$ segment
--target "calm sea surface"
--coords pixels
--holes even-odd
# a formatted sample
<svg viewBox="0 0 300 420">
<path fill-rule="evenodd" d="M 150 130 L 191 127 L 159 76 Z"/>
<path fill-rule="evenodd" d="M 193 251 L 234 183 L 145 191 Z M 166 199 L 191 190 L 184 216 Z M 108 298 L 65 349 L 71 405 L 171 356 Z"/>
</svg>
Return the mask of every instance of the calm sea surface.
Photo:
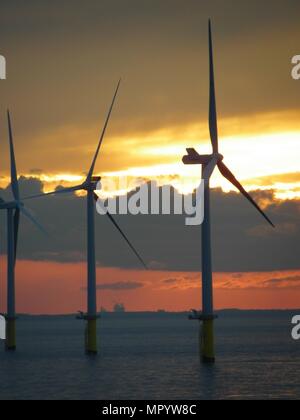
<svg viewBox="0 0 300 420">
<path fill-rule="evenodd" d="M 0 399 L 226 399 L 300 399 L 300 341 L 296 342 L 291 339 L 291 317 L 298 312 L 222 312 L 217 322 L 217 362 L 215 366 L 204 366 L 199 362 L 198 347 L 198 322 L 188 320 L 186 314 L 105 314 L 99 324 L 99 341 L 101 352 L 98 357 L 86 357 L 83 352 L 83 339 L 84 323 L 71 317 L 21 317 L 18 321 L 18 351 L 13 354 L 4 353 L 4 343 L 0 341 Z"/>
</svg>

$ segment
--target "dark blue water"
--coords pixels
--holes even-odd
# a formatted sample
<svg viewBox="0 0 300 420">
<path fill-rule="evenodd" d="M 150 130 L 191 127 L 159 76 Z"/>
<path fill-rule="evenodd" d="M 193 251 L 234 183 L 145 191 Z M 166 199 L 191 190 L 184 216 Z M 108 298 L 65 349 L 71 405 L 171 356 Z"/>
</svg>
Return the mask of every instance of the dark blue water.
<svg viewBox="0 0 300 420">
<path fill-rule="evenodd" d="M 300 343 L 291 340 L 291 317 L 297 313 L 285 312 L 223 312 L 217 322 L 217 362 L 215 366 L 204 366 L 199 362 L 198 347 L 198 322 L 187 320 L 186 314 L 105 314 L 100 322 L 99 331 L 101 353 L 97 358 L 86 357 L 83 352 L 83 322 L 70 317 L 21 317 L 18 322 L 18 350 L 14 355 L 3 352 L 3 343 L 0 343 L 0 399 L 259 399 L 300 399 Z"/>
</svg>

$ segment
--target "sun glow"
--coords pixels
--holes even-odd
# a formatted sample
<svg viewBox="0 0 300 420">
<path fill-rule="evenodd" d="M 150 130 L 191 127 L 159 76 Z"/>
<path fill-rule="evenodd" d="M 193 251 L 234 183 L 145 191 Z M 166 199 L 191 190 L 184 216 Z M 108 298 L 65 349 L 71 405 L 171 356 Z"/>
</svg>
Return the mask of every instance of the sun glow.
<svg viewBox="0 0 300 420">
<path fill-rule="evenodd" d="M 300 198 L 300 183 L 299 162 L 298 158 L 300 150 L 300 132 L 283 132 L 240 137 L 226 137 L 220 141 L 221 145 L 221 151 L 225 158 L 226 163 L 231 169 L 239 180 L 250 190 L 260 189 L 264 190 L 273 189 L 277 199 Z M 144 156 L 154 156 L 159 159 L 167 156 L 169 161 L 173 161 L 173 163 L 135 167 L 120 171 L 108 172 L 103 174 L 104 178 L 131 177 L 138 185 L 138 180 L 155 180 L 160 185 L 171 184 L 181 193 L 190 193 L 198 185 L 201 174 L 201 166 L 184 166 L 180 160 L 185 153 L 185 147 L 181 145 L 165 145 L 162 141 L 162 145 L 153 147 L 149 146 L 140 148 L 138 152 L 142 161 Z M 212 187 L 220 187 L 227 193 L 235 188 L 229 183 L 216 171 L 212 179 Z M 211 153 L 209 140 L 203 143 L 190 139 L 188 146 L 195 147 L 200 154 Z M 291 182 L 287 181 L 290 173 L 299 174 L 298 180 Z M 281 183 L 280 176 L 283 179 Z"/>
<path fill-rule="evenodd" d="M 102 153 L 97 164 L 96 170 L 103 180 L 103 189 L 101 195 L 108 197 L 124 194 L 134 189 L 143 182 L 156 181 L 159 186 L 170 184 L 179 192 L 185 194 L 191 193 L 199 184 L 201 173 L 201 166 L 186 166 L 181 162 L 187 147 L 193 147 L 201 154 L 211 154 L 211 146 L 208 136 L 207 122 L 203 122 L 179 127 L 176 126 L 145 133 L 128 133 L 118 136 L 108 137 L 103 144 Z M 219 147 L 227 165 L 248 190 L 273 190 L 277 199 L 291 199 L 300 198 L 300 174 L 299 167 L 300 145 L 300 127 L 297 114 L 292 111 L 287 112 L 222 119 L 219 125 Z M 59 185 L 67 187 L 81 183 L 84 179 L 84 173 L 75 170 L 89 167 L 93 152 L 93 141 L 87 140 L 88 151 L 78 146 L 76 138 L 81 143 L 84 132 L 87 139 L 94 138 L 95 129 L 67 127 L 58 132 L 58 137 L 68 138 L 71 134 L 74 145 L 71 169 L 66 172 L 58 171 L 25 172 L 24 176 L 28 178 L 34 177 L 41 180 L 45 192 L 50 192 Z M 236 190 L 216 170 L 211 180 L 212 188 L 220 188 L 226 192 Z M 9 177 L 6 173 L 0 180 L 0 187 L 5 188 L 9 183 Z M 120 144 L 122 144 L 123 153 L 120 153 Z M 289 131 L 285 127 L 292 127 Z M 103 168 L 100 173 L 99 168 Z"/>
</svg>

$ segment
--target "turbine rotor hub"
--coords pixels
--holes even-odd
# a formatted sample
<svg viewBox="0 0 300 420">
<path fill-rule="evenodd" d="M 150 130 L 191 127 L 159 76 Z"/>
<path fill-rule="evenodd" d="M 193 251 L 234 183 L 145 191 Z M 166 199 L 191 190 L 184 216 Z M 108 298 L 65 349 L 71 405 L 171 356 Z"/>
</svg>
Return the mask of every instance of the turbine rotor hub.
<svg viewBox="0 0 300 420">
<path fill-rule="evenodd" d="M 98 187 L 100 186 L 101 188 L 101 177 L 96 176 L 92 177 L 90 181 L 85 181 L 82 186 L 86 191 L 95 191 L 100 189 L 102 189 Z"/>
<path fill-rule="evenodd" d="M 213 158 L 217 158 L 219 162 L 224 160 L 224 156 L 222 154 L 218 153 L 214 153 L 212 156 Z"/>
</svg>

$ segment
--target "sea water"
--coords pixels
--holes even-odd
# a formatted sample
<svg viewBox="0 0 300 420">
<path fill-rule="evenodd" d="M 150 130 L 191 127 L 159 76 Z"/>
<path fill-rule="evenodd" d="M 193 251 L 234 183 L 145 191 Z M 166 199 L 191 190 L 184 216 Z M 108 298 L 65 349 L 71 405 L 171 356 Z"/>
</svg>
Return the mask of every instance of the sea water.
<svg viewBox="0 0 300 420">
<path fill-rule="evenodd" d="M 17 322 L 17 340 L 18 348 L 15 353 L 5 353 L 3 342 L 0 342 L 0 399 L 128 399 L 132 400 L 151 399 L 157 400 L 162 399 L 300 399 L 300 341 L 294 341 L 291 336 L 291 318 L 297 312 L 281 311 L 226 311 L 220 313 L 216 325 L 216 341 L 217 357 L 215 366 L 201 365 L 199 357 L 199 322 L 187 320 L 187 314 L 151 313 L 104 314 L 99 323 L 99 356 L 87 358 L 83 349 L 84 321 L 76 320 L 74 316 L 35 317 L 21 316 Z"/>
</svg>

